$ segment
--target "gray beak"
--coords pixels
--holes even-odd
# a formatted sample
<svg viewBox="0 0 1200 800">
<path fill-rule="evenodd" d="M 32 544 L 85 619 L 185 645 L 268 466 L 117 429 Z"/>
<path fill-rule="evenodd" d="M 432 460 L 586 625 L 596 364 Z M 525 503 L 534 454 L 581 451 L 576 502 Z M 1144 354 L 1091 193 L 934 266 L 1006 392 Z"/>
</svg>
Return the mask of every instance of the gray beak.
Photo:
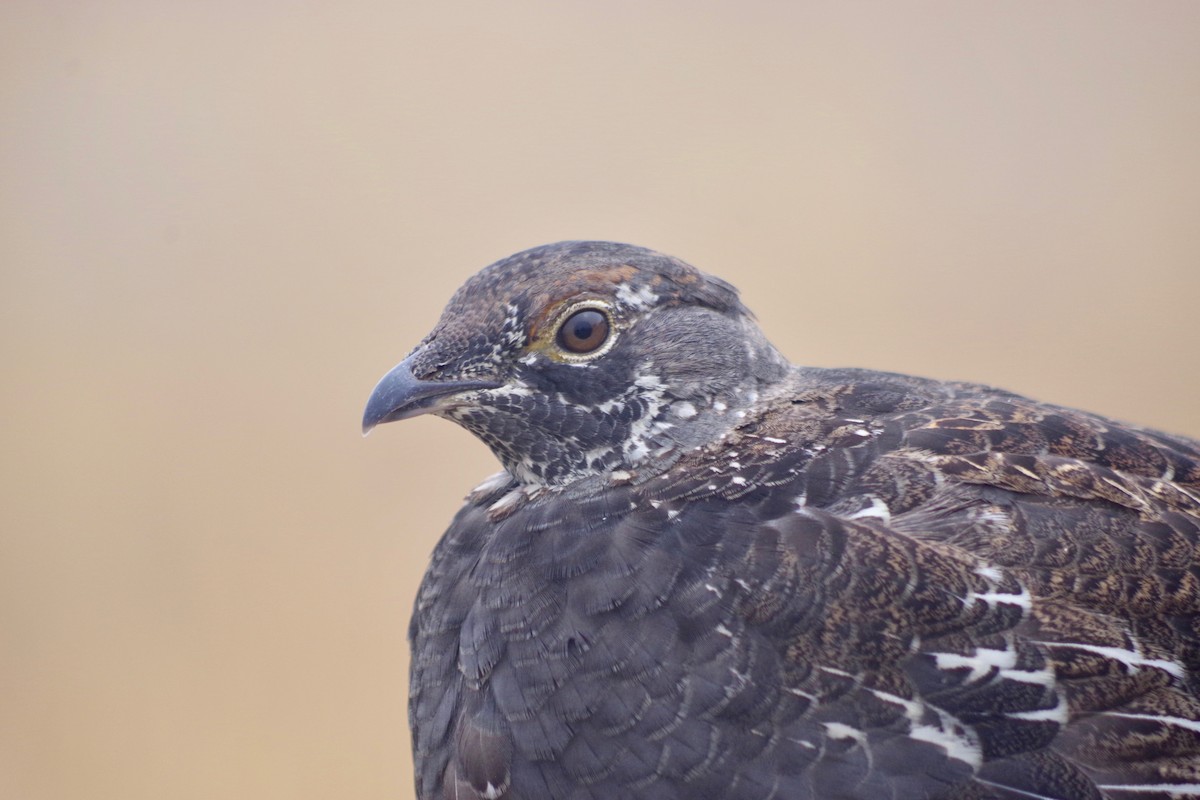
<svg viewBox="0 0 1200 800">
<path fill-rule="evenodd" d="M 414 377 L 411 366 L 419 351 L 411 355 L 390 371 L 379 381 L 368 400 L 363 417 L 362 428 L 364 436 L 379 424 L 405 419 L 434 411 L 449 404 L 443 402 L 454 395 L 467 391 L 494 388 L 500 385 L 497 381 L 472 380 L 468 381 L 438 380 L 422 380 Z"/>
</svg>

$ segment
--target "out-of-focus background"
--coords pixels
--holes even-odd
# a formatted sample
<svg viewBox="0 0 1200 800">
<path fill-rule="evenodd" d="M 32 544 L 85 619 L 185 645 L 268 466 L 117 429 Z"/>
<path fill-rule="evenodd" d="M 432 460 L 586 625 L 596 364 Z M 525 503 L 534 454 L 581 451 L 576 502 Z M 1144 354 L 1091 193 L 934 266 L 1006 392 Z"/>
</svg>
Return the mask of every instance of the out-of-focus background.
<svg viewBox="0 0 1200 800">
<path fill-rule="evenodd" d="M 983 382 L 1200 437 L 1200 5 L 1192 2 L 843 3 L 715 2 L 293 3 L 5 0 L 0 9 L 0 794 L 13 800 L 412 797 L 405 710 L 408 612 L 429 551 L 466 491 L 496 467 L 486 449 L 449 423 L 424 418 L 359 437 L 360 410 L 374 382 L 428 330 L 454 288 L 477 268 L 521 248 L 564 238 L 622 239 L 673 253 L 738 284 L 775 342 L 798 363 L 871 367 Z"/>
</svg>

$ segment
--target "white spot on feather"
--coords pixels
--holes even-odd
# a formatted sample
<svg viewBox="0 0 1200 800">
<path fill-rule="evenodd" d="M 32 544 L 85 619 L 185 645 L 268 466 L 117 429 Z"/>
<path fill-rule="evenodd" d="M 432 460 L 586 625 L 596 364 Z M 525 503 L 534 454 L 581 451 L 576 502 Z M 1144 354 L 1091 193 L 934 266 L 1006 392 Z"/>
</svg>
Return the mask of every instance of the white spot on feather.
<svg viewBox="0 0 1200 800">
<path fill-rule="evenodd" d="M 1200 721 L 1178 717 L 1118 712 L 1101 712 L 1104 716 L 1137 720 L 1154 721 L 1164 725 L 1171 725 L 1200 733 Z"/>
<path fill-rule="evenodd" d="M 1041 481 L 1041 477 L 1035 472 L 1019 464 L 1010 464 L 1011 468 L 1032 479 Z"/>
<path fill-rule="evenodd" d="M 1029 711 L 1009 713 L 1005 715 L 1012 719 L 1040 722 L 1049 721 L 1064 725 L 1068 722 L 1069 712 L 1066 700 L 1060 694 L 1057 698 L 1057 703 L 1055 707 L 1047 709 L 1041 709 Z"/>
<path fill-rule="evenodd" d="M 859 677 L 842 669 L 825 666 L 819 666 L 818 668 L 822 671 L 835 675 L 857 681 Z"/>
<path fill-rule="evenodd" d="M 977 648 L 973 654 L 967 655 L 952 653 L 935 653 L 934 657 L 937 668 L 945 671 L 966 668 L 971 670 L 964 682 L 969 683 L 977 681 L 989 674 L 992 669 L 1001 669 L 1012 668 L 1016 662 L 1016 654 L 1014 650 L 1003 650 L 984 648 Z"/>
<path fill-rule="evenodd" d="M 957 719 L 935 707 L 879 690 L 871 690 L 872 694 L 883 701 L 900 706 L 910 723 L 909 736 L 913 739 L 930 743 L 943 749 L 948 756 L 968 764 L 975 770 L 984 763 L 981 745 L 971 730 Z M 924 722 L 929 710 L 937 716 L 938 724 L 934 725 Z"/>
<path fill-rule="evenodd" d="M 486 478 L 472 490 L 472 494 L 481 495 L 489 494 L 503 487 L 512 479 L 507 471 L 502 471 Z"/>
<path fill-rule="evenodd" d="M 886 523 L 890 521 L 890 510 L 886 503 L 879 497 L 872 496 L 870 505 L 849 515 L 848 519 L 876 518 Z"/>
<path fill-rule="evenodd" d="M 1148 667 L 1160 669 L 1181 680 L 1185 677 L 1185 671 L 1179 663 L 1171 660 L 1148 658 L 1142 655 L 1139 651 L 1116 647 L 1093 645 L 1082 643 L 1054 642 L 1038 642 L 1050 648 L 1071 648 L 1095 653 L 1123 664 L 1135 673 L 1142 667 Z"/>
<path fill-rule="evenodd" d="M 978 517 L 981 521 L 989 523 L 1006 528 L 1010 528 L 1014 525 L 1011 515 L 1002 509 L 996 507 L 992 507 L 979 512 Z"/>
<path fill-rule="evenodd" d="M 1004 604 L 1017 606 L 1028 612 L 1032 607 L 1032 600 L 1028 590 L 1022 586 L 1019 594 L 990 591 L 982 593 L 969 592 L 966 599 L 967 604 L 972 604 L 981 601 L 990 606 L 994 604 Z"/>
<path fill-rule="evenodd" d="M 815 704 L 819 704 L 819 697 L 816 695 L 794 687 L 790 687 L 785 690 L 792 694 L 805 699 Z"/>
<path fill-rule="evenodd" d="M 1129 793 L 1142 793 L 1165 794 L 1176 796 L 1200 796 L 1200 784 L 1132 784 L 1110 785 L 1100 785 L 1096 788 L 1103 790 L 1117 791 Z"/>
<path fill-rule="evenodd" d="M 634 309 L 643 309 L 653 306 L 659 299 L 657 295 L 652 292 L 648 286 L 640 286 L 635 292 L 628 283 L 622 283 L 617 286 L 615 297 L 622 304 Z"/>
<path fill-rule="evenodd" d="M 508 511 L 516 507 L 525 499 L 520 489 L 507 493 L 492 504 L 488 509 L 489 513 L 496 514 L 500 514 Z"/>
<path fill-rule="evenodd" d="M 864 747 L 868 746 L 865 734 L 860 730 L 846 724 L 838 722 L 823 723 L 827 734 L 830 738 L 842 740 L 849 739 Z"/>
<path fill-rule="evenodd" d="M 999 569 L 989 565 L 982 565 L 975 570 L 975 574 L 988 580 L 993 581 L 997 581 L 1001 580 L 1003 576 Z"/>
</svg>

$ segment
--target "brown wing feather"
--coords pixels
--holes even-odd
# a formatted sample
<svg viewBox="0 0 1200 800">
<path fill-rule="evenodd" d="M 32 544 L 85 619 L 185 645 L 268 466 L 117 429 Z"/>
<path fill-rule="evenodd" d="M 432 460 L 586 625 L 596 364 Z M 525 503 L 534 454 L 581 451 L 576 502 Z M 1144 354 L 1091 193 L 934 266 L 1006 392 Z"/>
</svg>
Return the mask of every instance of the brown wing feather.
<svg viewBox="0 0 1200 800">
<path fill-rule="evenodd" d="M 473 496 L 440 545 L 414 615 L 413 719 L 423 796 L 455 791 L 477 797 L 548 796 L 869 798 L 975 800 L 1171 797 L 1200 785 L 1200 704 L 1196 700 L 1200 451 L 1195 444 L 983 389 L 874 374 L 804 371 L 794 385 L 724 439 L 689 453 L 664 474 L 563 501 L 499 483 Z"/>
</svg>

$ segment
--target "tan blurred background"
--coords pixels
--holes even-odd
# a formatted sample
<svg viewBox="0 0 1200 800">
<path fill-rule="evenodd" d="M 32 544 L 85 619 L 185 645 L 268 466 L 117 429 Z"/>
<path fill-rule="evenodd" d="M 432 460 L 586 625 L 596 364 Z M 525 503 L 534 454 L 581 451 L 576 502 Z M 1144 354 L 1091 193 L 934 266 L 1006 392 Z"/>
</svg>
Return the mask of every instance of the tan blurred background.
<svg viewBox="0 0 1200 800">
<path fill-rule="evenodd" d="M 0 427 L 0 798 L 411 798 L 405 703 L 408 611 L 427 556 L 463 494 L 496 466 L 485 448 L 447 422 L 423 419 L 358 436 L 360 410 L 375 381 L 425 333 L 456 286 L 477 268 L 518 249 L 563 238 L 623 239 L 674 253 L 739 285 L 774 340 L 797 362 L 856 365 L 995 383 L 1039 397 L 1200 437 L 1200 3 L 517 2 L 464 4 L 6 1 L 0 7 Z"/>
</svg>

